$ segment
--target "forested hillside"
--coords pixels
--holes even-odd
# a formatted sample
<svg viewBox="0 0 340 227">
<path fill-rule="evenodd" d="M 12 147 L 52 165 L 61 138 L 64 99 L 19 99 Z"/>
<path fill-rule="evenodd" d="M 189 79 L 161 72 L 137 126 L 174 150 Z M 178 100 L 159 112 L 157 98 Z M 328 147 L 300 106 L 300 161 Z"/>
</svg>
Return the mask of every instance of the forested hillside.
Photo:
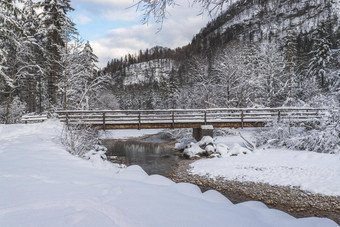
<svg viewBox="0 0 340 227">
<path fill-rule="evenodd" d="M 174 50 L 158 47 L 149 50 L 141 51 L 136 55 L 128 55 L 123 58 L 111 60 L 103 71 L 112 77 L 110 89 L 119 102 L 122 109 L 198 108 L 221 107 L 271 107 L 299 105 L 338 105 L 340 89 L 340 49 L 339 10 L 337 1 L 325 0 L 306 1 L 300 0 L 243 0 L 231 5 L 228 10 L 212 21 L 196 35 L 188 45 Z"/>
<path fill-rule="evenodd" d="M 17 123 L 23 113 L 51 111 L 57 108 L 70 109 L 90 108 L 90 103 L 95 103 L 96 98 L 101 95 L 99 90 L 105 78 L 98 73 L 96 66 L 97 58 L 94 54 L 89 43 L 84 42 L 79 38 L 74 24 L 66 14 L 73 10 L 70 4 L 70 0 L 44 0 L 38 1 L 26 0 L 20 2 L 11 0 L 9 1 L 0 1 L 0 123 Z"/>
</svg>

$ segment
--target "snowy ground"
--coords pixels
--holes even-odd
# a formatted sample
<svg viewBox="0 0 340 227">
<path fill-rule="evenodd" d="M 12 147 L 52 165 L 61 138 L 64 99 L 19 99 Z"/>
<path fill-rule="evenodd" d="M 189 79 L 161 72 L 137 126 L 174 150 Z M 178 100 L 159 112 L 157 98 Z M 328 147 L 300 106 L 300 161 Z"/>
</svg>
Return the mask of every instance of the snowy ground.
<svg viewBox="0 0 340 227">
<path fill-rule="evenodd" d="M 330 154 L 324 154 L 311 152 L 282 149 L 270 149 L 259 148 L 254 152 L 246 155 L 230 156 L 219 158 L 200 160 L 191 164 L 192 169 L 191 173 L 203 176 L 207 175 L 212 178 L 223 177 L 228 180 L 232 180 L 268 183 L 272 185 L 290 186 L 294 186 L 310 192 L 333 196 L 340 196 L 340 155 Z M 242 143 L 242 139 L 238 136 L 230 136 L 228 137 L 217 137 L 215 144 L 226 144 L 232 149 L 234 143 Z M 241 130 L 243 135 L 250 139 L 257 131 L 253 129 L 248 130 Z"/>
<path fill-rule="evenodd" d="M 61 128 L 60 124 L 54 121 L 48 121 L 44 123 L 28 125 L 0 125 L 0 226 L 27 226 L 123 226 L 268 226 L 338 226 L 330 219 L 312 218 L 296 219 L 285 213 L 274 209 L 268 209 L 264 204 L 257 202 L 247 202 L 234 205 L 226 198 L 215 191 L 201 192 L 197 186 L 184 183 L 177 184 L 166 178 L 156 175 L 149 176 L 136 165 L 122 170 L 108 162 L 92 162 L 83 160 L 68 154 L 58 141 L 57 136 Z"/>
</svg>

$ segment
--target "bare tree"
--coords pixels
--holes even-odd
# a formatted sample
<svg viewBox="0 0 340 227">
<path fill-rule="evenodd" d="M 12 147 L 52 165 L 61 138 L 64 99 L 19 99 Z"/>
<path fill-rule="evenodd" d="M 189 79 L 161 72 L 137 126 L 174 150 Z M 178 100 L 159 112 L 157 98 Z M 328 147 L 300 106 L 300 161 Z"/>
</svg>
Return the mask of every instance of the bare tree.
<svg viewBox="0 0 340 227">
<path fill-rule="evenodd" d="M 143 11 L 143 17 L 142 22 L 147 24 L 151 16 L 153 17 L 157 23 L 163 23 L 164 19 L 166 19 L 167 11 L 168 8 L 178 6 L 179 0 L 139 0 L 135 5 L 139 11 Z M 188 0 L 188 4 L 197 4 L 201 5 L 202 9 L 201 13 L 207 12 L 211 15 L 215 15 L 222 11 L 227 5 L 237 1 L 235 0 Z"/>
</svg>

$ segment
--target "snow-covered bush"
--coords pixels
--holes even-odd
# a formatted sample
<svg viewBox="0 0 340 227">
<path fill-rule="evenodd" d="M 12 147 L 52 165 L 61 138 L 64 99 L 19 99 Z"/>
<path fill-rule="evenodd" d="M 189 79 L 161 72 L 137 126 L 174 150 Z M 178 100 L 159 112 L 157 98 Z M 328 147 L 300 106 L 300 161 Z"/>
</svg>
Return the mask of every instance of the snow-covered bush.
<svg viewBox="0 0 340 227">
<path fill-rule="evenodd" d="M 213 133 L 214 137 L 221 136 L 236 135 L 237 135 L 238 132 L 234 130 L 236 129 L 231 128 L 214 128 Z"/>
<path fill-rule="evenodd" d="M 101 145 L 95 145 L 91 150 L 83 155 L 83 158 L 89 160 L 93 163 L 101 163 L 102 161 L 107 159 L 106 154 L 107 148 Z"/>
<path fill-rule="evenodd" d="M 163 130 L 160 134 L 161 138 L 166 139 L 174 140 L 177 139 L 191 138 L 192 136 L 192 129 L 165 129 L 167 130 Z"/>
<path fill-rule="evenodd" d="M 338 112 L 333 112 L 328 118 L 323 120 L 318 124 L 314 124 L 313 127 L 306 125 L 302 127 L 290 127 L 284 123 L 271 125 L 269 129 L 263 131 L 256 136 L 256 146 L 264 145 L 268 145 L 291 148 L 294 149 L 305 150 L 322 153 L 333 153 L 340 154 L 340 125 L 339 121 L 340 117 Z"/>
<path fill-rule="evenodd" d="M 100 94 L 98 98 L 98 103 L 100 103 L 96 105 L 99 105 L 101 109 L 105 109 L 114 110 L 119 109 L 120 106 L 118 101 L 115 95 L 108 93 L 101 92 L 101 96 Z"/>
<path fill-rule="evenodd" d="M 8 111 L 8 116 L 7 123 L 11 124 L 20 122 L 20 120 L 22 116 L 26 110 L 26 106 L 18 97 L 14 97 L 14 98 L 11 105 L 9 110 Z M 7 102 L 5 102 L 1 105 L 0 106 L 0 123 L 5 123 L 6 121 L 7 106 Z"/>
<path fill-rule="evenodd" d="M 97 150 L 96 149 L 100 141 L 98 137 L 98 131 L 93 128 L 88 126 L 80 125 L 77 125 L 73 126 L 65 126 L 63 129 L 61 137 L 61 141 L 64 146 L 65 146 L 67 151 L 73 155 L 83 158 L 88 159 L 89 151 Z M 101 154 L 103 150 L 100 150 Z"/>
</svg>

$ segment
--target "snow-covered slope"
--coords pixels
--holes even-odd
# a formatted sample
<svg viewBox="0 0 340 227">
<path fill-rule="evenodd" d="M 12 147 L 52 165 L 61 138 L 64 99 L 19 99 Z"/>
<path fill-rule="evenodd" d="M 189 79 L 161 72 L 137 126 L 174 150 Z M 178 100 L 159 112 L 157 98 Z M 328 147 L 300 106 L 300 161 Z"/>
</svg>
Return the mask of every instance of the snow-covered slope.
<svg viewBox="0 0 340 227">
<path fill-rule="evenodd" d="M 197 186 L 183 183 L 177 184 L 166 178 L 156 175 L 148 176 L 139 166 L 134 166 L 124 169 L 120 169 L 108 162 L 89 162 L 70 155 L 65 150 L 58 142 L 57 135 L 62 126 L 56 121 L 48 121 L 44 123 L 29 125 L 0 125 L 0 226 L 35 226 L 111 226 L 236 226 L 338 226 L 330 219 L 312 218 L 296 219 L 287 214 L 277 210 L 267 208 L 264 204 L 257 202 L 248 202 L 234 205 L 226 198 L 215 191 L 201 192 Z"/>
<path fill-rule="evenodd" d="M 126 68 L 125 69 L 125 75 L 123 84 L 126 85 L 140 84 L 154 82 L 160 82 L 163 80 L 167 80 L 172 69 L 174 64 L 174 61 L 170 59 L 158 59 L 156 60 L 151 60 L 147 62 L 145 62 L 134 64 Z"/>
<path fill-rule="evenodd" d="M 270 36 L 279 37 L 283 37 L 293 33 L 308 33 L 316 29 L 319 23 L 326 20 L 335 9 L 336 4 L 329 1 L 321 0 L 308 1 L 302 0 L 283 0 L 279 1 L 275 0 L 269 0 L 265 1 L 239 1 L 233 5 L 227 13 L 221 16 L 222 23 L 219 24 L 215 31 L 209 35 L 216 33 L 222 34 L 229 29 L 234 30 L 234 34 L 238 34 L 238 38 L 253 41 L 257 41 Z M 333 3 L 333 6 L 328 5 Z"/>
</svg>

